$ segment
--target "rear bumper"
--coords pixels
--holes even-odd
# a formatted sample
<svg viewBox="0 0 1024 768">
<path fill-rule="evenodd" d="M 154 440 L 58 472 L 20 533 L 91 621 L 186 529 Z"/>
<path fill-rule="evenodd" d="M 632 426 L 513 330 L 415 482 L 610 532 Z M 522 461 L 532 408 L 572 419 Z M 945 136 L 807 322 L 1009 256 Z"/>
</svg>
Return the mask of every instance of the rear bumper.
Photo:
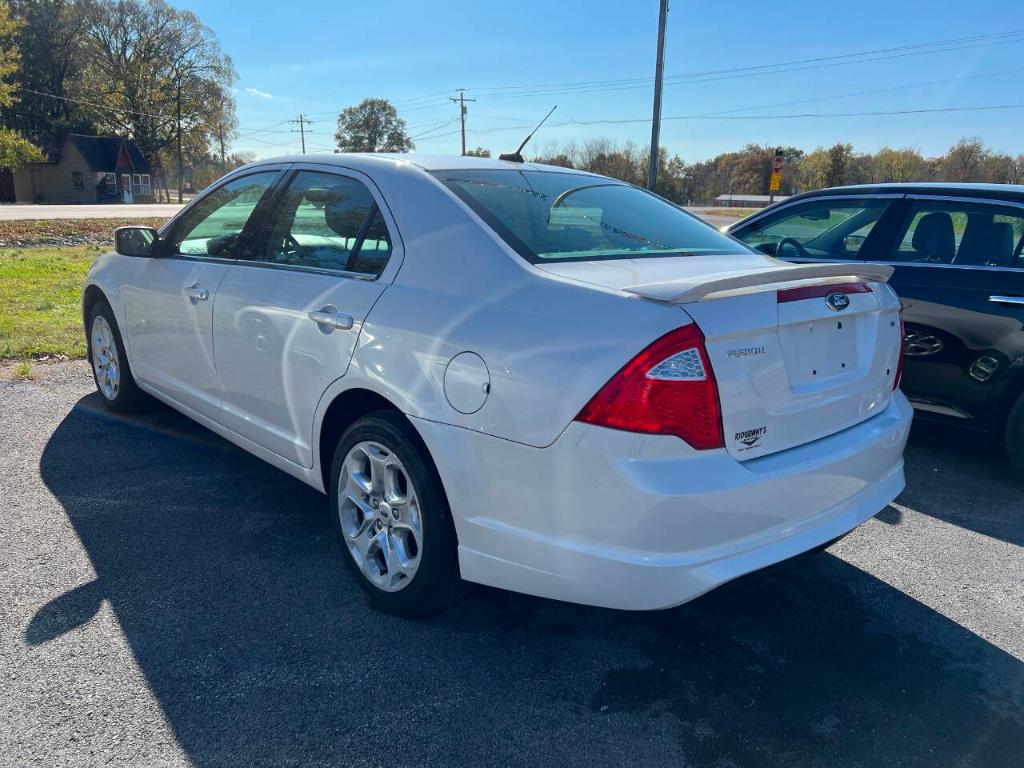
<svg viewBox="0 0 1024 768">
<path fill-rule="evenodd" d="M 845 534 L 883 509 L 904 487 L 902 455 L 913 411 L 899 392 L 883 412 L 860 425 L 806 445 L 740 464 L 723 450 L 695 451 L 675 437 L 645 436 L 574 423 L 550 447 L 538 449 L 431 422 L 414 419 L 437 463 L 455 516 L 462 576 L 470 581 L 561 600 L 622 609 L 655 609 L 678 605 L 736 577 L 795 556 Z"/>
</svg>

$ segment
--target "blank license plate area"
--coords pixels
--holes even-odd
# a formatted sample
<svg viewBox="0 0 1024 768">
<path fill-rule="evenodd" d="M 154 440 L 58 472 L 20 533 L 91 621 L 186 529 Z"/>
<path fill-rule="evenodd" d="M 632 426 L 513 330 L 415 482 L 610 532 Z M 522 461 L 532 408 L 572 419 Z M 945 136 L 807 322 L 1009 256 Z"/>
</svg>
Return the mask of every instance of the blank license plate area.
<svg viewBox="0 0 1024 768">
<path fill-rule="evenodd" d="M 783 326 L 779 330 L 788 378 L 792 385 L 816 383 L 841 376 L 848 377 L 861 367 L 858 344 L 860 319 L 856 315 L 841 319 L 820 319 Z"/>
</svg>

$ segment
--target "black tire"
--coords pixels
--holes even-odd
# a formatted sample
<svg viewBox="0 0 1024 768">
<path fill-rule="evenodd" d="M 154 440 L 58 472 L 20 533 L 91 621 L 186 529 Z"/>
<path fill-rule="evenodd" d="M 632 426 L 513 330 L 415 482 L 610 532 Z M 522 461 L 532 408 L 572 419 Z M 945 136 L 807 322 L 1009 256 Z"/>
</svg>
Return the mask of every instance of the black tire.
<svg viewBox="0 0 1024 768">
<path fill-rule="evenodd" d="M 1016 400 L 1009 413 L 1005 429 L 1004 446 L 1014 473 L 1019 480 L 1024 481 L 1024 393 Z"/>
<path fill-rule="evenodd" d="M 388 613 L 410 617 L 430 612 L 453 600 L 463 593 L 464 585 L 460 578 L 457 559 L 457 539 L 448 502 L 437 471 L 421 439 L 405 418 L 394 411 L 379 411 L 361 418 L 348 428 L 337 445 L 332 462 L 330 481 L 330 511 L 344 560 L 372 606 Z M 342 506 L 339 491 L 348 476 L 343 474 L 346 457 L 355 446 L 366 442 L 376 443 L 395 455 L 401 463 L 415 491 L 422 520 L 422 537 L 417 549 L 419 561 L 413 576 L 398 591 L 386 591 L 372 582 L 364 572 L 349 549 L 341 511 Z"/>
<path fill-rule="evenodd" d="M 88 315 L 86 327 L 87 343 L 89 347 L 89 360 L 98 392 L 108 410 L 119 413 L 129 413 L 141 410 L 145 404 L 145 394 L 138 387 L 132 375 L 121 336 L 112 309 L 105 300 L 99 300 L 91 307 Z M 116 350 L 118 371 L 118 387 L 111 393 L 101 385 L 96 363 L 97 358 L 96 341 L 94 334 L 97 317 L 102 317 L 110 329 Z"/>
</svg>

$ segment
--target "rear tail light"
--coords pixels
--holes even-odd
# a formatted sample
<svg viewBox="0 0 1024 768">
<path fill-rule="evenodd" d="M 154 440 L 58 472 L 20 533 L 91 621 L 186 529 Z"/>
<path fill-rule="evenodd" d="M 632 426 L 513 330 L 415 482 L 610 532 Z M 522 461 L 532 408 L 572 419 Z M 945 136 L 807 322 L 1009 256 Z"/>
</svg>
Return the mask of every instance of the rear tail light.
<svg viewBox="0 0 1024 768">
<path fill-rule="evenodd" d="M 705 347 L 703 335 L 694 323 L 668 333 L 651 344 L 630 361 L 603 386 L 577 416 L 576 421 L 627 431 L 678 436 L 697 450 L 725 447 L 718 389 Z"/>
<path fill-rule="evenodd" d="M 898 360 L 893 385 L 893 392 L 897 389 L 901 381 L 903 371 L 904 359 L 905 327 L 903 317 L 903 309 L 901 304 L 899 312 L 899 343 Z"/>
</svg>

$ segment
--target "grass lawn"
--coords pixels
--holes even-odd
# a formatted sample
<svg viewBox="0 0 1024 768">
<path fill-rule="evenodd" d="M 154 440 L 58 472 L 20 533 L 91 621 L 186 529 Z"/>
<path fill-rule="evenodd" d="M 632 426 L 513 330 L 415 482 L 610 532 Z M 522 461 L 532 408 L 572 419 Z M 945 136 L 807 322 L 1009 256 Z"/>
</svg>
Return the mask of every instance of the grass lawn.
<svg viewBox="0 0 1024 768">
<path fill-rule="evenodd" d="M 761 209 L 747 208 L 715 208 L 702 211 L 703 215 L 737 218 L 737 219 L 745 217 Z"/>
<path fill-rule="evenodd" d="M 97 255 L 106 250 L 101 246 L 75 246 L 71 247 L 0 248 L 0 359 L 30 359 L 49 355 L 79 358 L 86 354 L 80 309 L 80 293 L 88 268 Z"/>
</svg>

